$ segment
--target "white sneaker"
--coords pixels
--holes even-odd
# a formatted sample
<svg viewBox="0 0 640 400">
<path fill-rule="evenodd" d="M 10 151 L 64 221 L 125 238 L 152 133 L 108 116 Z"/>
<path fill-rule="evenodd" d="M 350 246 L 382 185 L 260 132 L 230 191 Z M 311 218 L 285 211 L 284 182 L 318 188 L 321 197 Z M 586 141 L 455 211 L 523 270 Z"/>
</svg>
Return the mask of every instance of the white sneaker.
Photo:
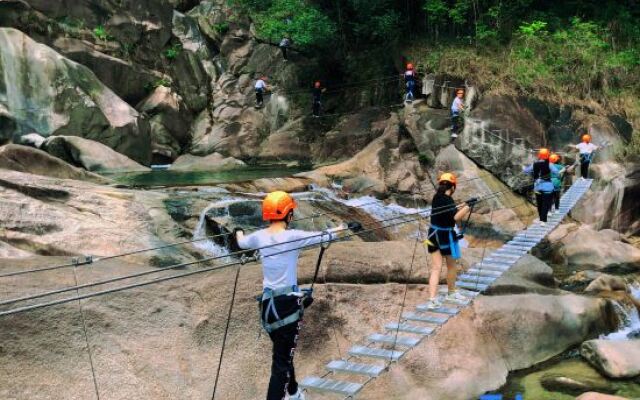
<svg viewBox="0 0 640 400">
<path fill-rule="evenodd" d="M 292 400 L 305 400 L 306 398 L 303 391 L 299 388 L 297 392 L 293 395 L 289 395 L 285 398 L 287 399 Z"/>
<path fill-rule="evenodd" d="M 438 297 L 432 299 L 431 300 L 430 298 L 426 304 L 426 308 L 429 309 L 436 309 L 442 307 L 442 304 Z"/>
<path fill-rule="evenodd" d="M 464 301 L 468 301 L 469 299 L 461 294 L 456 290 L 457 291 L 451 292 L 447 295 L 445 299 L 448 301 L 457 302 Z"/>
<path fill-rule="evenodd" d="M 556 211 L 553 210 L 549 211 L 548 215 L 551 216 L 552 216 L 556 213 L 554 212 Z"/>
<path fill-rule="evenodd" d="M 546 222 L 540 222 L 540 226 L 542 227 L 546 227 L 547 223 L 546 225 Z"/>
</svg>

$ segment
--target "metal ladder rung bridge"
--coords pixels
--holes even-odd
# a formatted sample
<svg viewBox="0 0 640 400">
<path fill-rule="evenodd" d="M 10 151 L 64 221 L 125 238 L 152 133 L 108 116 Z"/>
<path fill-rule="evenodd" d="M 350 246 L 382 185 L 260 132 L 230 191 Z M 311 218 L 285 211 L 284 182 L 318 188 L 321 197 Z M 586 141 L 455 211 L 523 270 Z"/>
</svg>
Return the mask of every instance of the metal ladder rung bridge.
<svg viewBox="0 0 640 400">
<path fill-rule="evenodd" d="M 348 352 L 348 358 L 341 360 L 333 360 L 326 365 L 327 372 L 322 376 L 306 376 L 299 384 L 304 390 L 336 394 L 346 399 L 353 399 L 368 383 L 388 370 L 392 363 L 400 361 L 405 354 L 431 335 L 435 334 L 439 328 L 456 315 L 465 307 L 471 304 L 474 298 L 487 289 L 508 270 L 543 240 L 549 233 L 555 229 L 593 184 L 591 179 L 576 181 L 563 196 L 557 213 L 549 217 L 546 225 L 535 223 L 519 233 L 511 240 L 480 262 L 476 263 L 463 274 L 459 276 L 456 285 L 459 289 L 458 293 L 467 298 L 454 301 L 446 301 L 444 306 L 431 310 L 425 305 L 416 306 L 415 311 L 403 313 L 401 320 L 384 324 L 385 333 L 374 333 L 365 338 L 365 345 L 354 345 Z M 446 292 L 446 288 L 439 289 Z"/>
</svg>

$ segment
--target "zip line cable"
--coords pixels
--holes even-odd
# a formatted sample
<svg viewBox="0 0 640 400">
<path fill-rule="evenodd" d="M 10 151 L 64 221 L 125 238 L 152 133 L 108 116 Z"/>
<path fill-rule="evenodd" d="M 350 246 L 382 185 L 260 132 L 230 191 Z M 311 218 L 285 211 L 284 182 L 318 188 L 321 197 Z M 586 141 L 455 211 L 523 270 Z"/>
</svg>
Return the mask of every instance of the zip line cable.
<svg viewBox="0 0 640 400">
<path fill-rule="evenodd" d="M 0 317 L 66 303 L 81 299 L 85 299 L 153 284 L 227 268 L 234 265 L 247 264 L 247 259 L 243 260 L 173 275 L 133 284 L 77 296 L 12 309 L 0 313 Z M 14 300 L 4 301 L 2 305 L 44 297 L 51 295 L 104 284 L 160 272 L 185 266 L 209 261 L 229 256 L 227 255 L 206 258 L 198 261 L 178 264 L 160 269 L 150 270 L 135 274 L 114 278 L 104 281 L 67 288 Z M 426 218 L 422 214 L 430 212 L 426 210 L 389 219 L 378 222 L 386 222 L 404 218 L 410 219 L 364 230 L 344 235 L 342 240 L 363 234 L 412 222 L 417 218 Z M 285 244 L 322 236 L 327 234 L 323 232 L 317 235 L 262 247 L 253 250 L 257 251 Z M 301 250 L 316 246 L 311 244 L 261 257 L 270 257 L 293 251 Z M 480 201 L 485 201 L 498 196 L 505 191 L 499 191 L 478 199 Z M 442 210 L 435 213 L 429 213 L 428 217 L 450 211 L 451 206 L 442 206 L 447 210 Z M 257 257 L 252 257 L 251 263 L 257 261 Z M 456 209 L 464 203 L 458 203 Z M 245 251 L 235 253 L 235 254 L 247 252 Z"/>
<path fill-rule="evenodd" d="M 0 278 L 18 276 L 33 273 L 43 272 L 79 266 L 94 264 L 103 261 L 115 259 L 132 255 L 175 247 L 185 244 L 195 243 L 207 240 L 230 236 L 233 232 L 225 232 L 219 234 L 209 235 L 202 237 L 168 244 L 160 246 L 134 250 L 113 255 L 100 257 L 86 256 L 84 260 L 78 259 L 73 262 L 45 267 L 19 271 L 13 271 L 0 274 Z M 305 217 L 295 219 L 291 222 L 296 222 L 303 221 L 331 214 L 330 212 L 315 214 Z M 381 200 L 376 200 L 356 206 L 346 206 L 353 207 L 363 207 L 380 204 Z M 481 178 L 480 176 L 459 181 L 461 183 L 473 181 Z M 432 193 L 430 189 L 419 193 Z M 255 231 L 263 228 L 259 227 L 247 231 Z M 0 301 L 0 305 L 4 304 Z M 315 200 L 307 200 L 310 201 L 317 201 Z"/>
<path fill-rule="evenodd" d="M 200 260 L 176 264 L 164 267 L 148 270 L 133 274 L 112 278 L 101 281 L 56 290 L 4 301 L 0 302 L 0 306 L 2 306 L 19 302 L 45 297 L 52 295 L 59 294 L 78 289 L 83 289 L 107 284 L 138 277 L 159 273 L 170 270 L 215 260 L 232 256 L 240 256 L 246 253 L 246 250 L 241 250 L 224 255 L 208 257 Z M 289 244 L 325 235 L 326 234 L 322 233 L 302 239 L 297 239 L 281 243 L 269 245 L 254 250 L 259 250 L 273 247 L 284 244 Z M 417 213 L 403 215 L 376 222 L 374 223 L 382 223 L 430 211 L 432 210 L 425 210 Z"/>
</svg>

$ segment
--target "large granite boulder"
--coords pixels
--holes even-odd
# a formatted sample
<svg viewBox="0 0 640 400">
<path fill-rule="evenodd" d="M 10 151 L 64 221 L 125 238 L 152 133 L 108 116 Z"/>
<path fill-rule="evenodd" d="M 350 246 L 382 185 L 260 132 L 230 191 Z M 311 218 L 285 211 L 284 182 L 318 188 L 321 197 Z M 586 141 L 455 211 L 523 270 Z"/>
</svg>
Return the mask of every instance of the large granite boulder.
<svg viewBox="0 0 640 400">
<path fill-rule="evenodd" d="M 96 77 L 89 69 L 62 56 L 50 48 L 37 43 L 19 31 L 11 28 L 0 28 L 0 113 L 0 137 L 18 140 L 21 135 L 36 132 L 42 136 L 61 135 L 75 135 L 98 141 L 144 165 L 150 162 L 150 149 L 147 122 L 140 118 L 138 112 L 123 101 L 101 82 Z"/>
<path fill-rule="evenodd" d="M 216 152 L 207 156 L 202 157 L 186 154 L 179 157 L 174 161 L 169 170 L 182 171 L 219 171 L 240 168 L 246 166 L 245 162 L 229 157 L 225 157 Z"/>
<path fill-rule="evenodd" d="M 150 169 L 139 164 L 127 157 L 98 142 L 74 136 L 52 136 L 46 140 L 42 148 L 50 154 L 76 166 L 81 167 L 89 171 L 101 172 L 136 171 L 145 171 Z"/>
<path fill-rule="evenodd" d="M 183 149 L 190 142 L 190 133 L 189 126 L 192 120 L 192 116 L 181 97 L 169 88 L 164 86 L 158 86 L 144 101 L 137 105 L 137 110 L 149 117 L 152 154 L 158 155 L 169 160 L 174 160 L 181 154 Z"/>
<path fill-rule="evenodd" d="M 148 93 L 150 87 L 163 78 L 162 74 L 128 60 L 124 60 L 101 52 L 89 41 L 72 38 L 60 37 L 55 40 L 52 45 L 59 52 L 70 59 L 88 67 L 97 77 L 103 83 L 130 105 L 134 105 L 141 101 Z"/>
<path fill-rule="evenodd" d="M 640 269 L 640 249 L 623 242 L 609 234 L 610 231 L 606 230 L 602 233 L 586 225 L 564 224 L 549 234 L 548 239 L 551 244 L 550 255 L 553 262 L 567 266 L 575 270 L 585 270 L 589 269 L 614 271 L 635 270 Z"/>
<path fill-rule="evenodd" d="M 616 379 L 625 378 L 632 378 L 640 375 L 640 340 L 636 339 L 626 340 L 590 340 L 583 343 L 580 349 L 581 355 L 592 365 L 602 373 L 608 377 Z"/>
<path fill-rule="evenodd" d="M 45 152 L 34 148 L 20 145 L 9 144 L 4 146 L 0 147 L 0 168 L 63 179 L 73 179 L 90 181 L 98 183 L 109 183 L 107 179 L 79 168 L 73 166 L 64 161 Z"/>
</svg>

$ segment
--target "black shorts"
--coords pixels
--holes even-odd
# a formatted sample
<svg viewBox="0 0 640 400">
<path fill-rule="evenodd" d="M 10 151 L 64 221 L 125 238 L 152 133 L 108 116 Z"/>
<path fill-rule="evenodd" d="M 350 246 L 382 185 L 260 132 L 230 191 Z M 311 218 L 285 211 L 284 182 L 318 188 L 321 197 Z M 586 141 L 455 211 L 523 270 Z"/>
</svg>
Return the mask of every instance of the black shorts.
<svg viewBox="0 0 640 400">
<path fill-rule="evenodd" d="M 432 244 L 428 244 L 428 252 L 433 253 L 439 250 L 443 256 L 452 256 L 452 246 L 457 246 L 456 234 L 448 231 L 440 230 L 436 231 L 432 228 L 429 228 L 428 235 L 428 239 Z M 450 235 L 453 235 L 454 243 L 450 243 Z"/>
</svg>

